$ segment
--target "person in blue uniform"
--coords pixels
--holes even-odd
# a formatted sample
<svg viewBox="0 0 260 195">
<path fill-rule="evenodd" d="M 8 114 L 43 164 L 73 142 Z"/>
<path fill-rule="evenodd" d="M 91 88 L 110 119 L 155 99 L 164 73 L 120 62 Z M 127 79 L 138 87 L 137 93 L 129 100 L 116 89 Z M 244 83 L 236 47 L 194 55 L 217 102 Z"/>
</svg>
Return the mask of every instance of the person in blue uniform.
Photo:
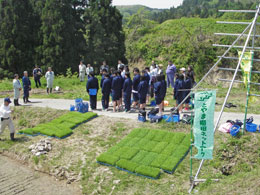
<svg viewBox="0 0 260 195">
<path fill-rule="evenodd" d="M 182 74 L 178 74 L 177 79 L 174 86 L 174 96 L 176 100 L 176 106 L 177 106 L 183 101 L 184 97 L 183 98 L 184 94 L 183 96 L 184 92 L 180 90 L 184 89 L 183 88 L 184 84 L 184 75 Z M 183 106 L 182 104 L 179 108 L 179 113 L 183 112 L 182 111 L 182 108 Z"/>
<path fill-rule="evenodd" d="M 117 76 L 119 77 L 120 81 L 120 86 L 121 90 L 119 102 L 119 105 L 118 105 L 120 109 L 119 108 L 119 112 L 122 108 L 123 102 L 123 91 L 124 79 L 126 78 L 123 78 L 121 72 L 122 74 L 121 69 L 121 67 L 117 72 Z"/>
<path fill-rule="evenodd" d="M 95 110 L 97 106 L 97 95 L 99 88 L 98 79 L 94 76 L 94 72 L 91 72 L 90 75 L 90 77 L 87 82 L 86 89 L 90 97 L 90 106 L 92 110 Z"/>
<path fill-rule="evenodd" d="M 163 97 L 163 101 L 162 106 L 164 112 L 164 101 L 167 91 L 167 83 L 165 79 L 166 79 L 164 74 L 162 74 L 161 77 L 161 81 L 162 85 L 161 92 Z"/>
<path fill-rule="evenodd" d="M 125 112 L 126 112 L 130 111 L 131 105 L 131 99 L 132 85 L 132 81 L 130 77 L 130 73 L 128 72 L 126 72 L 125 75 L 125 79 L 123 87 L 124 102 L 125 104 Z"/>
<path fill-rule="evenodd" d="M 138 87 L 138 86 L 140 82 L 140 72 L 138 68 L 135 68 L 133 72 L 134 73 L 133 84 L 133 91 L 132 89 L 133 95 L 133 109 L 137 109 L 136 108 L 139 102 Z"/>
<path fill-rule="evenodd" d="M 146 99 L 148 91 L 148 87 L 149 87 L 145 76 L 143 74 L 140 79 L 140 82 L 138 86 L 139 101 L 140 105 L 140 109 L 145 110 L 146 104 Z"/>
<path fill-rule="evenodd" d="M 28 98 L 29 98 L 29 92 L 31 89 L 31 82 L 28 76 L 28 72 L 26 71 L 24 71 L 24 75 L 22 79 L 23 87 L 24 94 L 23 99 L 24 103 L 26 103 L 30 102 Z"/>
<path fill-rule="evenodd" d="M 100 72 L 102 72 L 101 83 L 100 81 L 100 86 L 102 89 L 103 81 L 105 80 L 105 76 L 108 72 L 107 69 L 104 69 Z"/>
<path fill-rule="evenodd" d="M 189 95 L 190 92 L 193 85 L 193 80 L 191 79 L 193 79 L 191 74 L 189 71 L 186 76 L 186 78 L 184 82 L 182 83 L 184 84 L 183 87 L 185 89 L 183 98 L 184 98 Z M 189 109 L 190 97 L 188 97 L 185 101 L 185 106 L 184 110 L 188 111 Z"/>
<path fill-rule="evenodd" d="M 116 70 L 113 75 L 112 88 L 111 86 L 112 90 L 112 94 L 113 108 L 113 112 L 116 112 L 116 107 L 118 107 L 118 111 L 120 110 L 119 103 L 120 97 L 121 91 L 122 93 L 121 80 L 119 76 L 118 77 L 118 73 Z"/>
<path fill-rule="evenodd" d="M 104 79 L 102 85 L 102 104 L 103 110 L 108 111 L 109 103 L 109 98 L 111 91 L 112 82 L 111 81 L 110 76 L 108 73 L 104 75 Z"/>
<path fill-rule="evenodd" d="M 162 116 L 163 105 L 164 93 L 163 94 L 164 90 L 163 83 L 162 84 L 162 79 L 161 75 L 157 75 L 156 78 L 157 82 L 154 84 L 154 88 L 155 98 L 156 104 L 159 108 L 159 116 Z"/>
</svg>

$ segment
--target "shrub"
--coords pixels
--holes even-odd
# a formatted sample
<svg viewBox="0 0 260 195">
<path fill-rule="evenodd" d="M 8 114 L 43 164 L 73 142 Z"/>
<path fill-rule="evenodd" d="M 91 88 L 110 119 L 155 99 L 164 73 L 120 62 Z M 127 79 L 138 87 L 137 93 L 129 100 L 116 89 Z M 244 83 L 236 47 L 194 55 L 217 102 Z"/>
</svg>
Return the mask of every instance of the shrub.
<svg viewBox="0 0 260 195">
<path fill-rule="evenodd" d="M 119 157 L 113 156 L 106 153 L 104 153 L 100 155 L 97 159 L 98 162 L 101 162 L 112 165 L 115 165 L 116 163 L 119 159 Z"/>
<path fill-rule="evenodd" d="M 136 173 L 147 176 L 154 178 L 155 178 L 159 177 L 160 173 L 160 169 L 147 166 L 143 165 L 140 166 L 135 169 L 135 171 Z"/>
<path fill-rule="evenodd" d="M 125 169 L 129 171 L 134 172 L 137 167 L 139 166 L 138 164 L 128 160 L 122 159 L 120 160 L 116 163 L 117 166 L 123 169 Z"/>
</svg>

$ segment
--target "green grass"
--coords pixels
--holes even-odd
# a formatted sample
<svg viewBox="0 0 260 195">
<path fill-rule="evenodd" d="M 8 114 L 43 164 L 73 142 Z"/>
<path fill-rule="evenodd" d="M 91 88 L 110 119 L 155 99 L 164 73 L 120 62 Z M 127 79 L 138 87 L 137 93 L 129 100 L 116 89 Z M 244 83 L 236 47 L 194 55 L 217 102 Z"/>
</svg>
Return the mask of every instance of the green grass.
<svg viewBox="0 0 260 195">
<path fill-rule="evenodd" d="M 26 129 L 22 130 L 19 131 L 19 133 L 31 135 L 41 134 L 54 137 L 62 138 L 71 134 L 72 134 L 72 128 L 83 122 L 88 120 L 96 116 L 97 116 L 97 114 L 90 112 L 84 114 L 77 112 L 67 112 L 69 113 L 63 115 L 58 118 L 55 119 L 50 122 L 43 124 L 41 124 L 33 128 Z"/>
<path fill-rule="evenodd" d="M 169 132 L 162 130 L 154 130 L 142 128 L 132 130 L 132 132 L 116 145 L 112 147 L 105 153 L 101 155 L 97 158 L 97 161 L 112 165 L 115 165 L 120 168 L 124 169 L 146 176 L 150 177 L 157 178 L 160 172 L 160 168 L 170 172 L 176 167 L 179 162 L 184 156 L 189 149 L 190 144 L 188 134 L 183 133 L 179 132 L 175 133 Z M 169 142 L 165 142 L 166 136 L 170 137 Z"/>
</svg>

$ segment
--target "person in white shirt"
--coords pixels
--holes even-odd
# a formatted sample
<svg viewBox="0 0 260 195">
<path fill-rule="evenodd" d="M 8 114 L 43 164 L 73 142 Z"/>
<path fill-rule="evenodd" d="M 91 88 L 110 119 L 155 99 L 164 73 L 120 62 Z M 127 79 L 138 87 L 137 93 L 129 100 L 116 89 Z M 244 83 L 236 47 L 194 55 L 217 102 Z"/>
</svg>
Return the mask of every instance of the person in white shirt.
<svg viewBox="0 0 260 195">
<path fill-rule="evenodd" d="M 152 72 L 154 68 L 158 68 L 158 66 L 155 61 L 152 61 L 152 63 L 150 67 L 150 72 Z"/>
<path fill-rule="evenodd" d="M 80 82 L 84 82 L 86 71 L 86 67 L 83 63 L 83 61 L 80 61 L 79 70 L 79 74 Z"/>
<path fill-rule="evenodd" d="M 10 105 L 11 101 L 10 98 L 5 98 L 4 100 L 4 104 L 1 105 L 0 110 L 0 117 L 1 121 L 0 126 L 0 134 L 2 134 L 6 127 L 7 126 L 9 127 L 10 135 L 11 140 L 14 141 L 15 141 L 14 136 L 15 131 L 13 123 L 11 117 L 11 113 L 12 113 L 9 103 Z"/>
<path fill-rule="evenodd" d="M 18 74 L 16 74 L 15 73 L 13 82 L 14 94 L 14 105 L 16 106 L 20 106 L 19 102 L 20 92 L 22 88 L 21 83 L 20 83 Z"/>
<path fill-rule="evenodd" d="M 121 60 L 118 60 L 118 67 L 117 65 L 118 70 L 119 70 L 121 66 L 124 70 L 125 65 L 123 64 Z"/>
<path fill-rule="evenodd" d="M 53 84 L 54 78 L 54 72 L 53 72 L 51 67 L 48 67 L 48 71 L 46 72 L 45 77 L 47 81 L 47 92 L 49 95 L 49 92 L 52 93 Z"/>
<path fill-rule="evenodd" d="M 89 80 L 90 76 L 90 73 L 95 71 L 94 70 L 94 68 L 90 65 L 92 64 L 88 64 L 86 69 L 86 73 Z"/>
</svg>

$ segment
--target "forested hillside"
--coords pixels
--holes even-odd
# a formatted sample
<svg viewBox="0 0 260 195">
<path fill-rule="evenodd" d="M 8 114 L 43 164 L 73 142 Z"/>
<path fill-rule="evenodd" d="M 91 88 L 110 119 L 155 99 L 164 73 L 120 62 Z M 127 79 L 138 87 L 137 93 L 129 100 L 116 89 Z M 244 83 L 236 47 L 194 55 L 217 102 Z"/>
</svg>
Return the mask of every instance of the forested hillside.
<svg viewBox="0 0 260 195">
<path fill-rule="evenodd" d="M 102 0 L 98 1 L 92 0 L 22 0 L 0 0 L 0 78 L 7 77 L 12 77 L 15 72 L 21 75 L 24 70 L 31 71 L 35 65 L 39 65 L 45 71 L 49 65 L 53 67 L 54 71 L 59 74 L 64 74 L 69 67 L 74 71 L 78 70 L 79 61 L 83 59 L 86 63 L 90 63 L 98 68 L 104 59 L 110 64 L 116 64 L 118 59 L 122 59 L 125 63 L 125 44 L 124 46 L 125 36 L 122 27 L 122 17 L 119 11 L 112 4 L 111 0 Z"/>
</svg>

